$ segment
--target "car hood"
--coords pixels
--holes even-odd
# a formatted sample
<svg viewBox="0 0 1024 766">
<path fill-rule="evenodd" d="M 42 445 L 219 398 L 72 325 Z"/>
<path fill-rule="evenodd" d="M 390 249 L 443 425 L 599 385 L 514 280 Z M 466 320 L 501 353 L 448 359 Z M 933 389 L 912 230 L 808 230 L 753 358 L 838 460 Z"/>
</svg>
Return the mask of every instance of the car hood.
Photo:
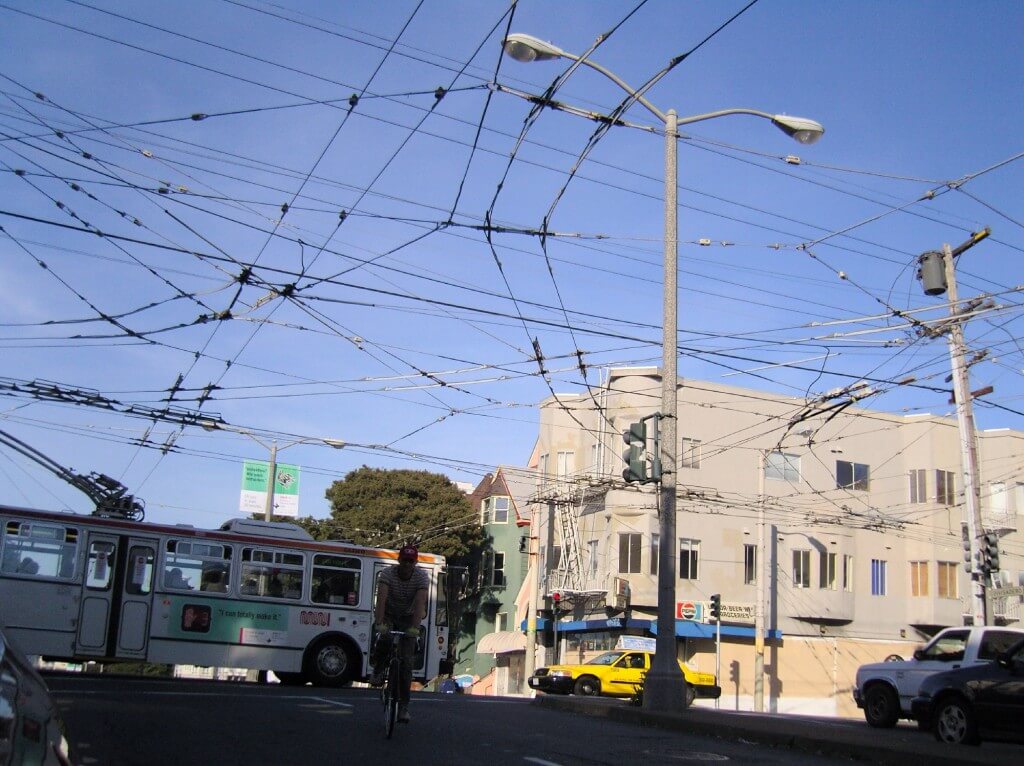
<svg viewBox="0 0 1024 766">
<path fill-rule="evenodd" d="M 870 673 L 887 672 L 905 669 L 915 666 L 917 662 L 913 660 L 898 661 L 880 662 L 861 665 L 857 671 L 857 675 L 859 676 L 865 673 Z"/>
</svg>

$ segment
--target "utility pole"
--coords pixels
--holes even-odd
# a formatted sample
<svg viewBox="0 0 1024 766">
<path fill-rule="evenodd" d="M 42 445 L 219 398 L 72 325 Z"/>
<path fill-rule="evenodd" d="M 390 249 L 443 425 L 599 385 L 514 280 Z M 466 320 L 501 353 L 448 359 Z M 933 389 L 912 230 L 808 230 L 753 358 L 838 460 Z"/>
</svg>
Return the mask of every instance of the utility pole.
<svg viewBox="0 0 1024 766">
<path fill-rule="evenodd" d="M 532 693 L 527 681 L 534 674 L 536 658 L 537 612 L 539 606 L 539 593 L 540 569 L 541 563 L 539 553 L 539 530 L 534 529 L 537 519 L 537 510 L 534 509 L 528 530 L 528 582 L 529 595 L 527 614 L 526 649 L 524 659 L 523 693 L 528 696 Z"/>
<path fill-rule="evenodd" d="M 981 538 L 984 533 L 980 499 L 980 474 L 976 432 L 967 365 L 961 311 L 958 300 L 954 258 L 990 235 L 990 230 L 986 228 L 973 234 L 970 239 L 953 250 L 949 244 L 944 244 L 941 256 L 944 284 L 938 281 L 933 264 L 929 273 L 929 260 L 934 264 L 935 253 L 926 253 L 921 256 L 922 274 L 926 295 L 939 295 L 946 291 L 950 307 L 950 318 L 947 336 L 952 369 L 952 379 L 961 453 L 961 469 L 965 503 L 964 512 L 970 543 L 971 563 L 972 613 L 974 625 L 988 625 L 990 616 L 986 607 L 984 573 L 980 565 Z"/>
<path fill-rule="evenodd" d="M 766 454 L 765 450 L 758 450 L 759 469 L 758 476 L 758 523 L 755 568 L 756 585 L 755 628 L 754 645 L 755 649 L 754 668 L 754 711 L 759 713 L 764 711 L 764 650 L 766 574 L 765 561 L 765 490 Z"/>
<path fill-rule="evenodd" d="M 972 605 L 973 621 L 975 625 L 987 625 L 989 618 L 986 608 L 984 575 L 980 570 L 980 538 L 984 531 L 982 521 L 980 502 L 980 476 L 975 425 L 968 373 L 965 357 L 966 353 L 963 330 L 959 309 L 953 257 L 950 245 L 943 244 L 943 260 L 952 320 L 948 336 L 949 349 L 953 372 L 954 394 L 961 447 L 966 520 L 971 544 L 972 566 Z"/>
</svg>

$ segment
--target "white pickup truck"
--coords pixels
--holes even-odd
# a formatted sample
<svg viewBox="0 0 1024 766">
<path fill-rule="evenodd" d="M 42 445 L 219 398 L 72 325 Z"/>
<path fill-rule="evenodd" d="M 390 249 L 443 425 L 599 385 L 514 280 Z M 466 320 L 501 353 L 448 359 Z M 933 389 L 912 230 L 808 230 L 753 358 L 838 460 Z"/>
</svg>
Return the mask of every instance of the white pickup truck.
<svg viewBox="0 0 1024 766">
<path fill-rule="evenodd" d="M 938 633 L 922 648 L 913 652 L 913 659 L 903 660 L 895 655 L 883 662 L 862 665 L 857 672 L 853 695 L 858 707 L 863 709 L 867 723 L 874 727 L 888 728 L 895 726 L 899 718 L 911 718 L 910 705 L 924 679 L 932 674 L 965 666 L 994 660 L 999 653 L 1024 637 L 1024 628 L 980 627 L 946 628 Z"/>
</svg>

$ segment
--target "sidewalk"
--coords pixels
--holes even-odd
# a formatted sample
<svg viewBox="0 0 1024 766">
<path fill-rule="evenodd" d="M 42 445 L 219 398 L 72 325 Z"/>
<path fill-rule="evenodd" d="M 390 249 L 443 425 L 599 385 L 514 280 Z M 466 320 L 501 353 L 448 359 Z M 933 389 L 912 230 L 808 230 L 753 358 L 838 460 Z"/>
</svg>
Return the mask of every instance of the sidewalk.
<svg viewBox="0 0 1024 766">
<path fill-rule="evenodd" d="M 900 766 L 927 761 L 930 766 L 959 766 L 963 764 L 998 764 L 1002 766 L 1021 761 L 1024 750 L 1019 744 L 986 743 L 978 747 L 945 745 L 936 741 L 931 733 L 918 731 L 914 726 L 900 726 L 891 730 L 872 729 L 862 722 L 848 720 L 716 710 L 703 707 L 691 707 L 679 713 L 650 712 L 620 699 L 551 695 L 537 695 L 532 704 L 545 708 L 644 726 L 650 726 L 697 735 L 742 740 L 818 754 Z"/>
</svg>

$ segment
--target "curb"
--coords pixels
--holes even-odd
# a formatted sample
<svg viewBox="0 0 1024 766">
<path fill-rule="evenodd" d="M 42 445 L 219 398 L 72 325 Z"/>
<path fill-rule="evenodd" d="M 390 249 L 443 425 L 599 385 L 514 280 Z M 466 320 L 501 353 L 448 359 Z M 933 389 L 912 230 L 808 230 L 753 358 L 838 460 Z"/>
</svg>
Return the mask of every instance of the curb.
<svg viewBox="0 0 1024 766">
<path fill-rule="evenodd" d="M 1005 754 L 974 747 L 945 745 L 933 740 L 930 734 L 904 729 L 894 731 L 892 736 L 882 736 L 875 730 L 850 728 L 848 720 L 769 715 L 705 709 L 693 707 L 679 713 L 663 713 L 648 711 L 618 700 L 543 695 L 535 698 L 531 704 L 544 708 L 638 725 L 724 739 L 740 739 L 779 748 L 900 766 L 926 760 L 930 766 L 961 766 L 965 764 L 1007 764 Z"/>
</svg>

